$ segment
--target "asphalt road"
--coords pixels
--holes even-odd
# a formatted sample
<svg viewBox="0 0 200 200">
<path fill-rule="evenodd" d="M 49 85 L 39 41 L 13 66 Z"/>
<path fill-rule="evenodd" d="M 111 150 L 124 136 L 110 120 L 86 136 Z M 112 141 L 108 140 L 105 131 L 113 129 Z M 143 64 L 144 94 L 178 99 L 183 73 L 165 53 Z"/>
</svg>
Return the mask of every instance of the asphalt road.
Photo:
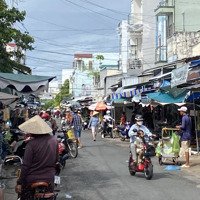
<svg viewBox="0 0 200 200">
<path fill-rule="evenodd" d="M 66 199 L 66 194 L 71 195 L 73 200 L 152 200 L 182 200 L 187 199 L 194 200 L 199 199 L 200 191 L 198 179 L 194 179 L 180 170 L 171 172 L 163 170 L 167 166 L 159 166 L 156 158 L 153 158 L 154 170 L 154 176 L 152 180 L 146 180 L 143 174 L 138 174 L 134 177 L 129 175 L 126 161 L 128 160 L 129 150 L 125 145 L 116 145 L 115 142 L 107 139 L 101 139 L 99 135 L 96 142 L 92 140 L 91 134 L 87 131 L 82 133 L 82 137 L 84 148 L 79 149 L 79 154 L 77 158 L 67 160 L 66 168 L 61 172 L 61 185 L 58 199 Z"/>
<path fill-rule="evenodd" d="M 153 158 L 154 170 L 154 176 L 152 180 L 146 180 L 143 174 L 137 174 L 134 177 L 129 175 L 127 163 L 129 153 L 128 142 L 118 142 L 115 140 L 106 138 L 102 139 L 99 134 L 96 142 L 92 140 L 91 133 L 87 131 L 82 133 L 82 137 L 84 148 L 79 149 L 79 154 L 77 158 L 67 160 L 66 166 L 61 173 L 61 184 L 58 188 L 60 191 L 57 200 L 67 200 L 66 195 L 71 196 L 73 200 L 153 200 L 183 200 L 187 199 L 194 200 L 198 200 L 200 195 L 200 179 L 196 176 L 190 174 L 183 170 L 171 172 L 163 170 L 167 166 L 159 166 L 156 158 Z M 16 180 L 12 179 L 5 180 L 6 187 L 4 200 L 13 200 L 17 199 L 14 189 Z"/>
</svg>

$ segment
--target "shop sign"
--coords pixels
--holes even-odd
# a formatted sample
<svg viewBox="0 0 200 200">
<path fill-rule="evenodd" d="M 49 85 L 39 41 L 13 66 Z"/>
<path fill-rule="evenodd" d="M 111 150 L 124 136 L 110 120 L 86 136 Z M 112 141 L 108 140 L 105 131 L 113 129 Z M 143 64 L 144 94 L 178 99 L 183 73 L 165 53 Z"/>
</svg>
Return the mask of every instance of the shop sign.
<svg viewBox="0 0 200 200">
<path fill-rule="evenodd" d="M 183 84 L 187 82 L 188 73 L 189 65 L 187 65 L 189 64 L 185 65 L 176 69 L 172 70 L 171 75 L 171 87 L 173 87 Z"/>
</svg>

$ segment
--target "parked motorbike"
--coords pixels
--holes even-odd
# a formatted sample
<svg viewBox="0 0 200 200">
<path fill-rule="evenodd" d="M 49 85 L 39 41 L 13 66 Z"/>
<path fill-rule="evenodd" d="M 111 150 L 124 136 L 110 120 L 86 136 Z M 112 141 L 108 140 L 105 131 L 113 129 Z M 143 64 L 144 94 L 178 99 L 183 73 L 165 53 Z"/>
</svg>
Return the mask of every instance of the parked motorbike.
<svg viewBox="0 0 200 200">
<path fill-rule="evenodd" d="M 68 155 L 73 158 L 76 158 L 78 154 L 78 149 L 77 140 L 75 139 L 68 138 L 70 137 L 68 135 L 71 130 L 72 132 L 71 127 L 67 126 L 69 127 L 62 127 L 63 137 L 64 141 L 63 139 L 63 144 L 65 145 L 65 149 Z"/>
<path fill-rule="evenodd" d="M 152 147 L 147 141 L 144 145 L 144 155 L 142 161 L 143 162 L 138 163 L 134 160 L 132 154 L 130 150 L 130 153 L 128 167 L 130 175 L 134 176 L 137 173 L 135 172 L 140 172 L 144 173 L 145 176 L 147 180 L 150 180 L 153 176 L 153 165 L 151 161 L 151 156 L 154 156 L 154 153 L 152 151 Z"/>
<path fill-rule="evenodd" d="M 68 153 L 67 153 L 65 144 L 64 143 L 64 139 L 62 139 L 62 138 L 58 136 L 57 141 L 58 139 L 58 148 L 59 158 L 59 162 L 61 166 L 61 168 L 64 168 L 66 163 L 66 161 L 69 157 Z"/>
<path fill-rule="evenodd" d="M 104 120 L 101 126 L 102 126 L 101 129 L 101 134 L 102 138 L 107 137 L 105 136 L 110 136 L 108 137 L 113 138 L 113 126 L 114 128 L 113 123 L 113 119 L 112 118 Z"/>
</svg>

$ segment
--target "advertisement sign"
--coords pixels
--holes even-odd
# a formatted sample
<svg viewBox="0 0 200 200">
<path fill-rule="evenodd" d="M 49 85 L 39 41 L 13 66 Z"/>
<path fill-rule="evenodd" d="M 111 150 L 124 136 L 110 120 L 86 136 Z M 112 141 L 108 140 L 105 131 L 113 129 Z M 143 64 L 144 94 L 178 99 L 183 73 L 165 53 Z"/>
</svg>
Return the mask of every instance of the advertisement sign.
<svg viewBox="0 0 200 200">
<path fill-rule="evenodd" d="M 189 64 L 185 65 L 176 69 L 172 70 L 171 75 L 171 88 L 172 88 L 179 85 L 183 84 L 187 82 L 188 73 L 189 65 L 187 65 Z"/>
</svg>

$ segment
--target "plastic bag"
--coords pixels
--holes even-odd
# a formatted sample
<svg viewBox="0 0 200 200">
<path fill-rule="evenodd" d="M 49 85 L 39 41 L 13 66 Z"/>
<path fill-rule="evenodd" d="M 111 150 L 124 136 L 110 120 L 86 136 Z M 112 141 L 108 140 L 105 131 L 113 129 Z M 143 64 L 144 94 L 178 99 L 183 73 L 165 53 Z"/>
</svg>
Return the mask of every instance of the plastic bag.
<svg viewBox="0 0 200 200">
<path fill-rule="evenodd" d="M 172 140 L 173 138 L 172 143 L 172 152 L 176 154 L 179 154 L 180 150 L 180 136 L 178 135 L 174 132 L 172 134 Z"/>
</svg>

